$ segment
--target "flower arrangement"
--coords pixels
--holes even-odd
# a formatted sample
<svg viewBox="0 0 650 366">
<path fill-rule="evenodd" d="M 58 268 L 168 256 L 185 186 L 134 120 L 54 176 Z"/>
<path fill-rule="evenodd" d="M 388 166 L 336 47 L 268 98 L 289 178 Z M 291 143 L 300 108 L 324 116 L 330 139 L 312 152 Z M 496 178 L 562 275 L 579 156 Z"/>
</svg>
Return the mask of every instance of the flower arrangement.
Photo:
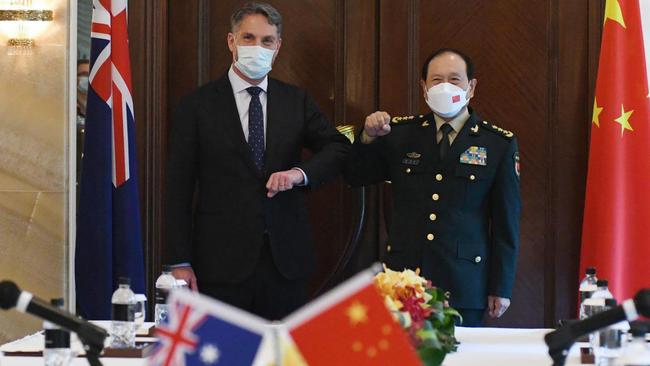
<svg viewBox="0 0 650 366">
<path fill-rule="evenodd" d="M 462 319 L 458 311 L 449 306 L 449 294 L 439 288 L 432 286 L 431 282 L 419 275 L 419 269 L 415 270 L 393 271 L 384 266 L 384 272 L 378 273 L 375 277 L 375 284 L 380 293 L 384 297 L 386 305 L 396 319 L 407 332 L 423 363 L 428 366 L 441 364 L 447 353 L 456 351 L 458 342 L 455 337 L 455 318 Z"/>
</svg>

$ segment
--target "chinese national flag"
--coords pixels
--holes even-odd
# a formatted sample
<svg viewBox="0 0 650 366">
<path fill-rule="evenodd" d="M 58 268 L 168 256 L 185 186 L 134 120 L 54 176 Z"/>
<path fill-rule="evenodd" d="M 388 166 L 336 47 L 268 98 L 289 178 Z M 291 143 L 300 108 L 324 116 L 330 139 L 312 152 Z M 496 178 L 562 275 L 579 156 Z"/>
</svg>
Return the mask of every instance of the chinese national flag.
<svg viewBox="0 0 650 366">
<path fill-rule="evenodd" d="M 328 293 L 286 320 L 291 336 L 305 360 L 310 366 L 353 365 L 357 366 L 370 365 L 421 365 L 421 361 L 410 344 L 406 334 L 392 317 L 374 286 L 371 273 L 364 272 Z"/>
<path fill-rule="evenodd" d="M 591 137 L 584 217 L 581 256 L 581 270 L 588 266 L 596 266 L 599 278 L 608 279 L 610 289 L 619 300 L 633 296 L 641 287 L 650 287 L 650 108 L 648 76 L 648 61 L 650 38 L 650 0 L 607 0 L 606 5 L 600 57 L 591 127 Z"/>
</svg>

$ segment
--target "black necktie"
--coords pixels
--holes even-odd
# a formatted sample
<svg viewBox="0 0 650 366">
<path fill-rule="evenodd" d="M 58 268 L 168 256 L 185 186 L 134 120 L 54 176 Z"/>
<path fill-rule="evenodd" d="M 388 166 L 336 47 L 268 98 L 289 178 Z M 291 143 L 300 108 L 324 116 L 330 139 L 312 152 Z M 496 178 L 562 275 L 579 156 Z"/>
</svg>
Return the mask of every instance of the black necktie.
<svg viewBox="0 0 650 366">
<path fill-rule="evenodd" d="M 444 123 L 440 128 L 442 132 L 442 137 L 439 143 L 440 160 L 444 160 L 450 148 L 449 133 L 454 129 L 448 123 Z"/>
<path fill-rule="evenodd" d="M 264 136 L 263 113 L 262 106 L 258 95 L 263 91 L 260 87 L 250 87 L 246 89 L 252 97 L 249 106 L 249 130 L 248 143 L 251 148 L 253 160 L 259 172 L 262 172 L 264 167 Z"/>
</svg>

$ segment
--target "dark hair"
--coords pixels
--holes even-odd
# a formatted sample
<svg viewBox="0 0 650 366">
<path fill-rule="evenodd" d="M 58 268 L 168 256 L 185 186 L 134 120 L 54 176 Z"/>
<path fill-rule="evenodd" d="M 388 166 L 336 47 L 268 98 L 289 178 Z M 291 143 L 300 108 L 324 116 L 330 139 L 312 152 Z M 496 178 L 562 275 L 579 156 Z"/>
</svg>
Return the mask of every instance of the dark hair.
<svg viewBox="0 0 650 366">
<path fill-rule="evenodd" d="M 279 36 L 282 32 L 282 15 L 272 6 L 270 4 L 257 2 L 247 2 L 240 8 L 235 11 L 231 16 L 231 31 L 234 33 L 236 27 L 238 27 L 244 17 L 248 15 L 259 14 L 263 15 L 267 18 L 269 25 L 275 25 Z"/>
<path fill-rule="evenodd" d="M 462 52 L 456 49 L 450 48 L 442 48 L 433 52 L 426 60 L 423 65 L 422 69 L 421 80 L 426 81 L 428 70 L 429 65 L 432 60 L 437 57 L 443 54 L 448 53 L 456 54 L 463 59 L 466 65 L 466 69 L 468 80 L 472 80 L 474 77 L 474 65 L 472 60 L 469 56 Z"/>
</svg>

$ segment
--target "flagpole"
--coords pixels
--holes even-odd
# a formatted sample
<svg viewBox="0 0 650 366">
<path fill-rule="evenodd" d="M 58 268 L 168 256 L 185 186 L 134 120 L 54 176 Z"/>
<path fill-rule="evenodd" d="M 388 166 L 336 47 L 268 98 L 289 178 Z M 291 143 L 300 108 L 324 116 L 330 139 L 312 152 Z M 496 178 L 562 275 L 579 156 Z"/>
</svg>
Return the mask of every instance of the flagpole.
<svg viewBox="0 0 650 366">
<path fill-rule="evenodd" d="M 271 327 L 273 342 L 275 365 L 282 366 L 283 359 L 282 348 L 281 343 L 280 330 L 283 326 L 281 322 L 275 321 L 271 324 Z"/>
</svg>

